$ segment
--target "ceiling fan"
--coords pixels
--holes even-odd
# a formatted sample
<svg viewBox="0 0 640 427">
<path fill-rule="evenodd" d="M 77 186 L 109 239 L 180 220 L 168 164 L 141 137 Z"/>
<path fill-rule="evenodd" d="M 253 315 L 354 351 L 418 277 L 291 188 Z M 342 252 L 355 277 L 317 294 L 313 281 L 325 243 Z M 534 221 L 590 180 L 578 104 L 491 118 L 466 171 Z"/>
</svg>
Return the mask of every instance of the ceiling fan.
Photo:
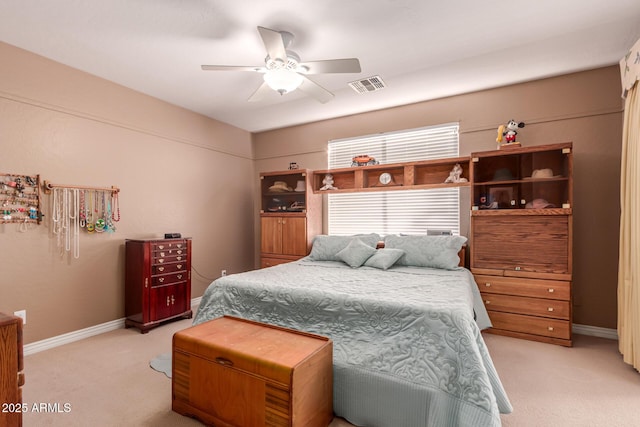
<svg viewBox="0 0 640 427">
<path fill-rule="evenodd" d="M 249 97 L 248 102 L 255 102 L 261 100 L 270 90 L 274 90 L 282 95 L 297 89 L 311 96 L 323 104 L 333 99 L 334 94 L 310 79 L 307 75 L 331 73 L 357 73 L 362 72 L 358 58 L 352 58 L 301 62 L 299 56 L 294 52 L 287 49 L 291 43 L 294 37 L 290 32 L 274 30 L 259 26 L 258 30 L 265 46 L 267 53 L 264 66 L 238 66 L 216 65 L 201 65 L 202 70 L 243 71 L 263 73 L 264 83 Z"/>
</svg>

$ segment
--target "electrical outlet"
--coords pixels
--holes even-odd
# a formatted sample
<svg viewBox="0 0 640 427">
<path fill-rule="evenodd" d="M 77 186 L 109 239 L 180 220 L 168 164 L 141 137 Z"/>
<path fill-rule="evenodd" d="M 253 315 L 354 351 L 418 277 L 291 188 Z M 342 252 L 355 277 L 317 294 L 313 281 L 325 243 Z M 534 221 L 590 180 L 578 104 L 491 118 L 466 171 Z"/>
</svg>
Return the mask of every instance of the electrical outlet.
<svg viewBox="0 0 640 427">
<path fill-rule="evenodd" d="M 226 270 L 222 270 L 221 272 L 221 276 L 225 276 L 227 275 L 227 271 Z"/>
<path fill-rule="evenodd" d="M 23 325 L 26 325 L 27 321 L 26 314 L 26 310 L 20 310 L 14 312 L 14 315 L 23 319 Z"/>
</svg>

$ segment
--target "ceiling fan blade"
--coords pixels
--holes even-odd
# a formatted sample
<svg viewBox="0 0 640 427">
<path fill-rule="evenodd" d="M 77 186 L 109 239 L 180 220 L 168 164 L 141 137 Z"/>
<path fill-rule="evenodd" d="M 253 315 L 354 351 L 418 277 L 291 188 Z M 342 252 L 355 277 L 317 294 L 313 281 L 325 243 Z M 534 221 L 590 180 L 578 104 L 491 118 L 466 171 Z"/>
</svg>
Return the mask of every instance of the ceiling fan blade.
<svg viewBox="0 0 640 427">
<path fill-rule="evenodd" d="M 261 86 L 249 97 L 247 101 L 250 102 L 257 102 L 263 99 L 265 95 L 271 92 L 272 92 L 272 90 L 268 85 L 266 82 L 263 82 Z"/>
<path fill-rule="evenodd" d="M 282 34 L 280 32 L 263 27 L 258 26 L 258 30 L 262 39 L 268 54 L 271 59 L 280 59 L 286 62 L 287 55 L 286 54 L 286 49 L 283 38 Z"/>
<path fill-rule="evenodd" d="M 321 103 L 326 103 L 333 99 L 334 94 L 330 92 L 321 86 L 310 79 L 303 75 L 304 78 L 302 83 L 298 89 L 307 94 L 311 96 Z"/>
<path fill-rule="evenodd" d="M 202 70 L 208 71 L 208 70 L 231 71 L 249 71 L 260 72 L 264 72 L 267 70 L 262 66 L 238 66 L 216 65 L 201 65 Z"/>
<path fill-rule="evenodd" d="M 306 74 L 340 73 L 360 73 L 361 69 L 359 61 L 357 58 L 348 58 L 342 59 L 325 60 L 305 62 L 298 64 L 307 69 Z"/>
</svg>

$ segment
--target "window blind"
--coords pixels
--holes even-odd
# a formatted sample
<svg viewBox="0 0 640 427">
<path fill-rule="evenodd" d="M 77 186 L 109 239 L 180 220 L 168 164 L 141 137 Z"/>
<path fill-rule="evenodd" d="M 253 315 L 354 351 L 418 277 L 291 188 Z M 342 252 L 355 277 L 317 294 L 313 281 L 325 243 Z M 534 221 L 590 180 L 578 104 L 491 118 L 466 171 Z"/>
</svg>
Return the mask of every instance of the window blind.
<svg viewBox="0 0 640 427">
<path fill-rule="evenodd" d="M 382 235 L 391 234 L 426 234 L 428 230 L 449 230 L 454 234 L 459 234 L 459 187 L 435 189 L 334 194 L 328 194 L 328 233 L 335 235 L 346 235 L 375 232 Z M 459 135 L 457 122 L 440 125 L 394 132 L 330 141 L 328 147 L 329 169 L 349 167 L 354 156 L 364 154 L 372 156 L 382 164 L 417 161 L 459 156 Z"/>
</svg>

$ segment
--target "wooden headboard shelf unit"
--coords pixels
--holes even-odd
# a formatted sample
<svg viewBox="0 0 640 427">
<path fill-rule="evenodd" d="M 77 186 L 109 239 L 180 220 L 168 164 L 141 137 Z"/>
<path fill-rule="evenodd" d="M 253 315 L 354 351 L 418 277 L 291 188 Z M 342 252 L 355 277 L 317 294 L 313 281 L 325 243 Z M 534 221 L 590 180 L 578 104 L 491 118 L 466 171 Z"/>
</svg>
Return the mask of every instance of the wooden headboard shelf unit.
<svg viewBox="0 0 640 427">
<path fill-rule="evenodd" d="M 469 179 L 470 157 L 458 157 L 412 162 L 343 168 L 326 170 L 313 170 L 312 175 L 313 193 L 341 193 L 375 191 L 429 189 L 436 188 L 469 186 L 469 182 L 445 183 L 455 165 L 459 164 L 463 169 L 462 177 Z M 326 174 L 332 174 L 336 190 L 319 190 L 324 186 L 323 181 Z M 379 178 L 382 173 L 389 173 L 392 177 L 391 183 L 385 185 L 380 183 Z"/>
</svg>

